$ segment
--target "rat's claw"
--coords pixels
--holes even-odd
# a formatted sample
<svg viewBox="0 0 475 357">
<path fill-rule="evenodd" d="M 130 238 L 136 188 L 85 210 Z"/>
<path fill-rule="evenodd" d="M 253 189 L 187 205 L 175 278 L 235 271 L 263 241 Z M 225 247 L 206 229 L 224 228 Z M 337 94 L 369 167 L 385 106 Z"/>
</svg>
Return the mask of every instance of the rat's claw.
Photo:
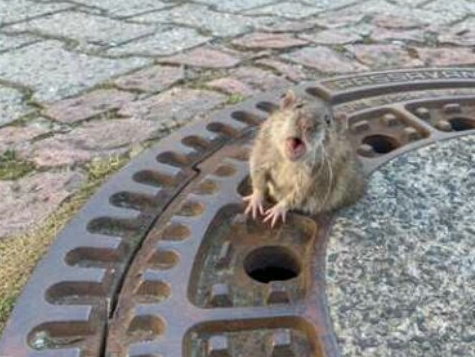
<svg viewBox="0 0 475 357">
<path fill-rule="evenodd" d="M 244 213 L 247 215 L 251 213 L 253 219 L 257 218 L 258 211 L 261 215 L 264 215 L 263 198 L 260 194 L 253 193 L 252 195 L 244 197 L 243 200 L 248 202 L 247 206 Z"/>
<path fill-rule="evenodd" d="M 282 218 L 283 223 L 285 223 L 287 210 L 284 206 L 277 204 L 265 212 L 266 218 L 265 216 L 264 222 L 266 222 L 270 221 L 271 223 L 271 227 L 273 228 L 279 219 L 279 218 L 283 217 Z"/>
</svg>

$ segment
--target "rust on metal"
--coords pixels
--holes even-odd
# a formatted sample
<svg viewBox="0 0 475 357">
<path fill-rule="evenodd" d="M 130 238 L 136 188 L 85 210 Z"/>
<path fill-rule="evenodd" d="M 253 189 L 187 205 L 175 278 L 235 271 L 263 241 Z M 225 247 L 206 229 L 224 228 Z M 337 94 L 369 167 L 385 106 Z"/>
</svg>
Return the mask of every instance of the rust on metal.
<svg viewBox="0 0 475 357">
<path fill-rule="evenodd" d="M 111 357 L 267 357 L 314 356 L 339 357 L 340 353 L 329 318 L 325 289 L 325 255 L 327 234 L 333 220 L 329 216 L 309 217 L 292 213 L 288 223 L 273 229 L 243 216 L 242 196 L 250 192 L 247 162 L 250 144 L 256 128 L 276 106 L 279 98 L 287 88 L 259 96 L 220 112 L 211 118 L 179 130 L 133 161 L 104 185 L 59 236 L 44 259 L 38 266 L 20 298 L 0 342 L 0 356 Z M 332 78 L 315 83 L 303 83 L 294 89 L 302 95 L 322 97 L 334 103 L 336 112 L 345 113 L 351 142 L 369 172 L 400 154 L 427 144 L 475 131 L 475 96 L 466 96 L 466 89 L 475 87 L 475 69 L 442 68 L 393 71 Z"/>
</svg>

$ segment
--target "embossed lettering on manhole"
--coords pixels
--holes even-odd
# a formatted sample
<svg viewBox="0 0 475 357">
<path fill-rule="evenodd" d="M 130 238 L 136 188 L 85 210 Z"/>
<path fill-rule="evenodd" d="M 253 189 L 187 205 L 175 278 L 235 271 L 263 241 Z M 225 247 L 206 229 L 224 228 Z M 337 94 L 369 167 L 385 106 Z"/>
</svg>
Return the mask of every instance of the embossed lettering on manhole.
<svg viewBox="0 0 475 357">
<path fill-rule="evenodd" d="M 17 304 L 0 344 L 0 355 L 20 357 L 30 356 L 81 357 L 116 356 L 149 357 L 340 356 L 330 321 L 325 293 L 325 253 L 327 232 L 331 224 L 330 217 L 313 218 L 291 213 L 288 224 L 272 230 L 261 223 L 247 220 L 243 215 L 242 195 L 249 193 L 247 158 L 250 144 L 257 125 L 275 108 L 279 97 L 287 88 L 260 96 L 216 114 L 211 119 L 183 128 L 132 162 L 103 186 L 59 236 L 42 263 L 38 266 Z M 368 173 L 401 153 L 437 141 L 475 132 L 475 69 L 459 69 L 423 69 L 362 74 L 302 84 L 294 89 L 302 95 L 323 97 L 334 103 L 336 112 L 347 113 L 350 138 Z"/>
</svg>

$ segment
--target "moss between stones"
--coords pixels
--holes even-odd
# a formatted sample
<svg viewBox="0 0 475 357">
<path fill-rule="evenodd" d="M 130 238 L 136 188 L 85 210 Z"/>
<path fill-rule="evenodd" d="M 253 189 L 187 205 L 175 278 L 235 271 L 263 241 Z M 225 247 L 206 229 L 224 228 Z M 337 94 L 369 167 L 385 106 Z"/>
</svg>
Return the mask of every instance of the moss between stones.
<svg viewBox="0 0 475 357">
<path fill-rule="evenodd" d="M 30 162 L 26 161 L 19 158 L 14 150 L 8 150 L 0 155 L 0 180 L 15 180 L 20 178 L 32 171 L 36 167 Z"/>
</svg>

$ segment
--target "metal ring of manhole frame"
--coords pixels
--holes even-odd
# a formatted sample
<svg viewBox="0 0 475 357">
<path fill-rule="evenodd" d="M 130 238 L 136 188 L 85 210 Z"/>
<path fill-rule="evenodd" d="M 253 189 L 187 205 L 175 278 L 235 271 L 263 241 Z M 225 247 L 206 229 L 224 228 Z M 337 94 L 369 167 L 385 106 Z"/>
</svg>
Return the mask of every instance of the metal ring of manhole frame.
<svg viewBox="0 0 475 357">
<path fill-rule="evenodd" d="M 249 191 L 247 158 L 250 140 L 257 126 L 274 107 L 285 88 L 280 91 L 260 95 L 216 114 L 211 118 L 179 130 L 131 162 L 100 189 L 61 233 L 47 254 L 37 267 L 17 303 L 0 343 L 0 355 L 13 357 L 38 356 L 73 357 L 125 356 L 136 357 L 232 357 L 237 348 L 240 355 L 252 356 L 257 343 L 262 343 L 261 349 L 266 357 L 291 356 L 340 356 L 329 316 L 325 292 L 325 251 L 331 217 L 315 218 L 292 214 L 290 223 L 273 230 L 245 219 L 242 214 L 241 195 Z M 300 84 L 294 88 L 301 95 L 324 98 L 332 102 L 336 112 L 347 113 L 350 138 L 368 173 L 401 153 L 438 141 L 475 132 L 475 68 L 438 68 L 365 73 Z M 286 281 L 259 282 L 247 276 L 263 268 L 260 261 L 278 260 L 290 275 Z"/>
</svg>

